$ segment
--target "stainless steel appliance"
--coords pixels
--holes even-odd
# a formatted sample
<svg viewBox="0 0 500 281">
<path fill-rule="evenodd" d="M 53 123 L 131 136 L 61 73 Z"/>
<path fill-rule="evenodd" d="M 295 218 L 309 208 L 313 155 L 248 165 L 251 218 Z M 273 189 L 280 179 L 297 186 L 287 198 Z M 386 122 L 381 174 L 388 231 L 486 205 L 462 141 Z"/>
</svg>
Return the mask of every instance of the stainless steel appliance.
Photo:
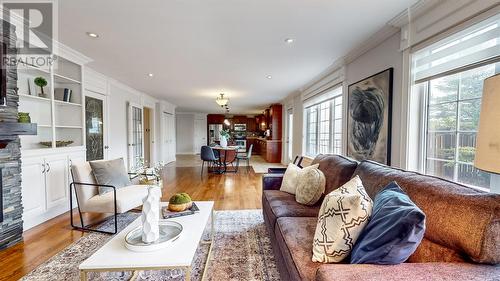
<svg viewBox="0 0 500 281">
<path fill-rule="evenodd" d="M 246 138 L 244 139 L 235 139 L 235 145 L 238 146 L 238 147 L 237 151 L 240 152 L 246 152 Z"/>
<path fill-rule="evenodd" d="M 234 131 L 237 132 L 246 132 L 246 124 L 234 124 Z"/>
<path fill-rule="evenodd" d="M 221 124 L 211 124 L 207 127 L 209 127 L 209 139 L 208 137 L 209 142 L 208 145 L 215 143 L 220 141 L 220 131 L 222 131 L 223 127 L 223 125 Z"/>
</svg>

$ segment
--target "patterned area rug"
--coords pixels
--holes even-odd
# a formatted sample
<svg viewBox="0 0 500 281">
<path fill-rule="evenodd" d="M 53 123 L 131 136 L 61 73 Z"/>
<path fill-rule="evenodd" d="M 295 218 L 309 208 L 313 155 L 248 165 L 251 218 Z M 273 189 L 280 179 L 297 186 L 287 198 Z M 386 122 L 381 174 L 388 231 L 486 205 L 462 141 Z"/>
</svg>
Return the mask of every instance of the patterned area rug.
<svg viewBox="0 0 500 281">
<path fill-rule="evenodd" d="M 216 217 L 215 224 L 215 237 L 211 255 L 207 270 L 206 280 L 280 280 L 271 247 L 268 233 L 263 221 L 261 210 L 247 210 L 243 211 L 221 211 L 215 212 Z M 89 233 L 43 264 L 21 279 L 22 280 L 79 280 L 78 265 L 108 241 L 111 236 L 97 233 Z M 184 280 L 185 273 L 180 270 L 164 270 L 158 271 L 120 272 L 109 272 L 89 273 L 89 280 Z M 191 280 L 201 280 L 202 275 L 207 257 L 209 246 L 202 243 L 198 249 L 192 265 Z M 119 216 L 119 228 L 122 229 L 139 216 L 137 213 L 126 213 Z M 97 227 L 108 230 L 112 228 L 112 219 Z M 209 238 L 209 227 L 204 232 L 204 240 Z"/>
</svg>

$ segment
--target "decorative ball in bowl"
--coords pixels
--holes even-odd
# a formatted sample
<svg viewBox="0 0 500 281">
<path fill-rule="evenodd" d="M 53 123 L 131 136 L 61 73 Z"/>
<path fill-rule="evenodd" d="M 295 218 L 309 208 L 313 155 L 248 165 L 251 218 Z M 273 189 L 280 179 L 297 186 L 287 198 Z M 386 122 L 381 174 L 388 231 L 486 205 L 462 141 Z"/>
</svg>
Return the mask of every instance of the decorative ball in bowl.
<svg viewBox="0 0 500 281">
<path fill-rule="evenodd" d="M 172 211 L 173 212 L 181 212 L 191 208 L 192 206 L 192 201 L 190 197 L 187 193 L 179 193 L 174 195 L 170 198 L 168 206 L 168 210 Z"/>
</svg>

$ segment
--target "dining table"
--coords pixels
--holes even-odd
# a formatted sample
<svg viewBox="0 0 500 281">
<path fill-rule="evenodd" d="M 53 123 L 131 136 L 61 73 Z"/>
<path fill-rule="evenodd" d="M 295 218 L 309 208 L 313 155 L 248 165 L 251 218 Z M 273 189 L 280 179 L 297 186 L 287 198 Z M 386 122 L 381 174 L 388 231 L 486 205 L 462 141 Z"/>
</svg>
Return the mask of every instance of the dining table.
<svg viewBox="0 0 500 281">
<path fill-rule="evenodd" d="M 218 145 L 212 147 L 213 150 L 218 152 L 219 156 L 218 155 L 219 168 L 216 172 L 223 174 L 221 173 L 233 172 L 233 173 L 237 172 L 237 169 L 228 170 L 228 164 L 232 164 L 236 159 L 237 154 L 239 146 L 222 146 Z"/>
</svg>

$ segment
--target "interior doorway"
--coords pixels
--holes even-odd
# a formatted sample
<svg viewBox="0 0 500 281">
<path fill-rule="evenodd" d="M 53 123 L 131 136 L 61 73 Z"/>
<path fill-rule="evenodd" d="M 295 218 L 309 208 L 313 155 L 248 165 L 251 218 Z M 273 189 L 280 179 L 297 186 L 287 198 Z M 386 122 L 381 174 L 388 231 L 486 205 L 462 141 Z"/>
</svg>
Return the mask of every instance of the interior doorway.
<svg viewBox="0 0 500 281">
<path fill-rule="evenodd" d="M 152 165 L 151 160 L 151 139 L 152 141 L 151 130 L 152 126 L 151 123 L 152 111 L 149 107 L 144 107 L 143 110 L 144 130 L 143 129 L 144 135 L 144 163 L 147 167 Z"/>
<path fill-rule="evenodd" d="M 286 148 L 288 161 L 291 162 L 293 158 L 293 109 L 291 108 L 287 110 L 287 120 L 286 125 L 287 123 L 286 138 Z"/>
</svg>

